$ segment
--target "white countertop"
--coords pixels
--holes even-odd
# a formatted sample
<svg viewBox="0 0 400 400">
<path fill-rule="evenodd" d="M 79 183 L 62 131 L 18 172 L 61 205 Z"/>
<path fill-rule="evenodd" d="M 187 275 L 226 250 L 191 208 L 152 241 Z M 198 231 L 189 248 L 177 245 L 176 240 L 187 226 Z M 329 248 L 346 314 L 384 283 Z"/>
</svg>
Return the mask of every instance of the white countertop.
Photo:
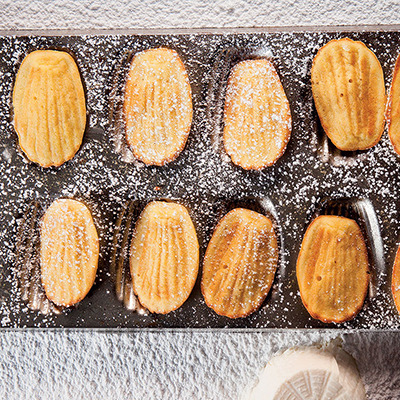
<svg viewBox="0 0 400 400">
<path fill-rule="evenodd" d="M 282 333 L 206 332 L 141 332 L 123 333 L 80 331 L 33 331 L 24 332 L 12 331 L 0 332 L 0 399 L 7 399 L 134 399 L 209 400 L 239 399 L 246 387 L 253 382 L 257 373 L 276 351 L 295 345 L 319 343 L 333 338 L 337 334 L 320 332 L 294 331 Z M 94 1 L 84 0 L 47 2 L 34 0 L 7 1 L 0 0 L 0 30 L 17 29 L 116 29 L 191 27 L 232 27 L 312 25 L 400 24 L 400 2 L 387 0 L 335 1 L 280 0 L 276 1 L 214 0 L 208 6 L 205 1 L 189 0 Z M 375 333 L 347 334 L 343 337 L 345 349 L 356 358 L 370 398 L 375 400 L 400 398 L 400 373 L 392 373 L 400 370 L 400 333 Z"/>
</svg>

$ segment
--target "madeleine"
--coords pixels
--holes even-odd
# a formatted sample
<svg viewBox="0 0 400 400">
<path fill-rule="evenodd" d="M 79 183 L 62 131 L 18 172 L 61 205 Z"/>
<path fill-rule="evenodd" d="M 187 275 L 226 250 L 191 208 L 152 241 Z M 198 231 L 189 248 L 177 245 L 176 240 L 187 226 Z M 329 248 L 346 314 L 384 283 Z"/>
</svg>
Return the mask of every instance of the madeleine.
<svg viewBox="0 0 400 400">
<path fill-rule="evenodd" d="M 173 50 L 165 48 L 156 48 L 137 53 L 132 60 L 126 84 L 123 108 L 126 131 L 126 140 L 136 158 L 148 165 L 156 165 L 161 166 L 176 159 L 184 147 L 190 131 L 192 119 L 192 107 L 191 88 L 185 67 L 177 53 Z"/>
<path fill-rule="evenodd" d="M 354 220 L 338 216 L 324 215 L 316 218 L 309 226 L 304 236 L 297 262 L 297 276 L 301 297 L 304 305 L 312 317 L 327 323 L 340 323 L 352 319 L 362 308 L 367 292 L 369 281 L 369 268 L 367 248 L 360 228 Z"/>
<path fill-rule="evenodd" d="M 245 317 L 259 308 L 267 295 L 272 285 L 277 267 L 279 253 L 277 239 L 271 220 L 263 215 L 247 209 L 238 208 L 229 212 L 218 224 L 208 245 L 203 265 L 202 286 L 202 291 L 207 305 L 220 315 L 235 318 Z"/>
<path fill-rule="evenodd" d="M 99 241 L 96 229 L 90 212 L 84 204 L 78 201 L 70 199 L 57 199 L 47 210 L 41 222 L 40 237 L 40 261 L 42 282 L 47 298 L 56 304 L 62 306 L 70 306 L 79 302 L 87 295 L 95 280 L 97 270 L 99 253 Z"/>
<path fill-rule="evenodd" d="M 378 143 L 383 133 L 385 122 L 385 111 L 386 99 L 384 77 L 382 68 L 374 53 L 361 42 L 345 38 L 338 40 L 332 40 L 320 49 L 314 59 L 311 72 L 312 91 L 316 108 L 324 131 L 335 146 L 342 151 L 348 151 L 365 150 L 372 147 Z"/>
<path fill-rule="evenodd" d="M 134 236 L 132 240 L 130 254 L 130 266 L 133 288 L 141 304 L 151 312 L 165 314 L 177 309 L 186 301 L 190 294 L 197 278 L 199 263 L 199 247 L 196 232 L 192 221 L 185 207 L 175 203 L 159 201 L 153 201 L 145 207 L 136 224 Z"/>
<path fill-rule="evenodd" d="M 223 140 L 225 149 L 231 158 L 233 163 L 247 170 L 258 170 L 274 164 L 283 154 L 290 138 L 291 130 L 291 114 L 288 101 L 278 75 L 272 63 L 266 59 L 246 60 L 239 63 L 232 69 L 228 82 L 225 103 Z"/>
<path fill-rule="evenodd" d="M 73 58 L 67 52 L 50 50 L 39 50 L 31 53 L 25 57 L 18 71 L 13 92 L 14 126 L 18 136 L 20 146 L 28 159 L 44 167 L 59 166 L 73 157 L 81 146 L 86 124 L 86 115 L 85 96 L 81 78 L 78 68 Z"/>
<path fill-rule="evenodd" d="M 392 273 L 392 293 L 395 304 L 398 311 L 400 314 L 400 246 L 397 251 Z"/>
<path fill-rule="evenodd" d="M 389 96 L 388 103 L 387 113 L 388 127 L 388 131 L 389 137 L 396 153 L 400 155 L 400 72 L 400 57 L 398 57 L 394 68 L 392 83 Z"/>
</svg>

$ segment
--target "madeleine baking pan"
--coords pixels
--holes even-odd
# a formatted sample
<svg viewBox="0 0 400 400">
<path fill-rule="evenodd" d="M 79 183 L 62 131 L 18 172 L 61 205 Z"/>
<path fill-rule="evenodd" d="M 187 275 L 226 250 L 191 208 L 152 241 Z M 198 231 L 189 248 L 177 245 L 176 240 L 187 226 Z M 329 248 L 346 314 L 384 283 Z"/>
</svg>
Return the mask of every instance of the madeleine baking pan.
<svg viewBox="0 0 400 400">
<path fill-rule="evenodd" d="M 331 39 L 345 37 L 363 41 L 377 56 L 383 67 L 387 89 L 390 85 L 392 70 L 400 49 L 400 33 L 393 27 L 376 28 L 294 29 L 288 28 L 220 31 L 118 32 L 79 33 L 71 32 L 4 33 L 0 38 L 0 128 L 1 266 L 0 321 L 2 327 L 131 328 L 231 328 L 259 329 L 282 328 L 385 329 L 398 329 L 400 322 L 391 297 L 391 271 L 399 239 L 400 160 L 393 150 L 386 132 L 375 147 L 364 152 L 345 153 L 336 151 L 323 132 L 312 99 L 310 73 L 313 58 L 320 47 Z M 12 121 L 11 95 L 18 66 L 27 53 L 37 49 L 64 49 L 75 57 L 85 85 L 88 121 L 83 144 L 74 158 L 60 167 L 44 169 L 26 160 L 19 148 Z M 187 69 L 192 88 L 194 113 L 192 127 L 186 147 L 175 161 L 162 167 L 148 167 L 136 160 L 124 142 L 121 103 L 128 62 L 137 51 L 159 46 L 171 47 L 179 53 Z M 260 309 L 246 318 L 232 320 L 218 315 L 205 305 L 200 289 L 201 265 L 207 244 L 218 221 L 225 213 L 236 206 L 244 206 L 272 217 L 278 235 L 280 251 L 279 264 L 273 287 Z M 359 222 L 367 242 L 372 276 L 369 293 L 362 310 L 354 319 L 343 324 L 325 324 L 311 318 L 301 302 L 295 271 L 297 257 L 305 230 L 312 218 L 319 214 L 349 215 Z M 195 224 L 200 244 L 200 272 L 193 292 L 181 308 L 166 315 L 151 314 L 139 307 L 132 291 L 128 269 L 127 250 L 135 221 L 145 205 L 153 199 L 174 200 L 186 205 Z M 230 69 L 242 59 L 268 57 L 277 70 L 291 106 L 293 130 L 286 152 L 273 166 L 260 171 L 246 171 L 232 164 L 221 144 L 225 88 Z M 100 236 L 101 253 L 98 273 L 94 286 L 85 299 L 74 308 L 60 309 L 47 302 L 42 293 L 38 260 L 38 221 L 54 198 L 69 197 L 83 200 L 92 211 Z"/>
</svg>

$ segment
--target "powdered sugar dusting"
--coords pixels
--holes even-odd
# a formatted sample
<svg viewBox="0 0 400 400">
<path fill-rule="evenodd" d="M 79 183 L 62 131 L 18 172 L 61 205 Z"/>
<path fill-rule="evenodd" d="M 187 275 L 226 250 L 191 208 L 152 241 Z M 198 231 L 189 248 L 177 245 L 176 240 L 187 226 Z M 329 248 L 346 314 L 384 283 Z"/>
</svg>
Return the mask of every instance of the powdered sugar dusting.
<svg viewBox="0 0 400 400">
<path fill-rule="evenodd" d="M 345 160 L 339 165 L 329 164 L 318 156 L 312 139 L 321 134 L 311 96 L 310 73 L 311 62 L 319 47 L 330 39 L 345 36 L 338 33 L 282 33 L 225 35 L 191 34 L 186 35 L 132 36 L 116 35 L 68 37 L 4 37 L 0 39 L 3 78 L 0 82 L 0 127 L 3 133 L 1 138 L 0 189 L 2 195 L 1 216 L 2 265 L 6 267 L 3 295 L 9 301 L 1 303 L 0 312 L 3 326 L 138 327 L 230 327 L 234 328 L 297 327 L 323 327 L 322 323 L 311 319 L 301 303 L 295 276 L 295 264 L 301 241 L 310 216 L 323 197 L 371 199 L 381 230 L 386 262 L 383 283 L 376 298 L 367 301 L 359 316 L 354 320 L 339 326 L 349 329 L 397 328 L 399 320 L 390 298 L 390 274 L 399 232 L 397 207 L 400 165 L 385 133 L 381 141 L 363 157 L 355 157 L 351 164 Z M 214 227 L 224 212 L 235 202 L 250 204 L 249 199 L 269 199 L 276 210 L 285 246 L 283 252 L 285 276 L 281 281 L 278 269 L 272 296 L 268 297 L 260 311 L 243 320 L 231 321 L 218 316 L 204 305 L 198 281 L 190 298 L 179 310 L 166 316 L 138 315 L 126 310 L 114 295 L 114 287 L 109 275 L 109 260 L 116 218 L 126 200 L 136 200 L 144 206 L 150 199 L 176 199 L 187 206 L 195 223 L 203 254 Z M 42 316 L 26 309 L 24 302 L 20 301 L 13 263 L 18 222 L 29 201 L 38 198 L 44 209 L 57 197 L 71 197 L 84 200 L 91 210 L 100 234 L 101 252 L 99 270 L 93 290 L 78 306 L 59 315 Z M 113 132 L 110 117 L 110 95 L 118 66 L 125 54 L 159 46 L 175 48 L 185 64 L 192 88 L 194 111 L 192 128 L 186 146 L 177 160 L 164 167 L 147 167 L 127 162 L 117 153 L 111 140 Z M 275 165 L 258 172 L 245 171 L 222 159 L 221 154 L 211 144 L 216 103 L 211 102 L 208 88 L 216 61 L 222 50 L 231 49 L 268 49 L 290 103 L 293 121 L 293 132 L 286 151 Z M 26 161 L 19 150 L 11 122 L 10 96 L 18 66 L 27 52 L 39 48 L 65 48 L 74 54 L 86 87 L 89 124 L 81 147 L 74 159 L 57 169 L 43 169 Z M 354 39 L 362 39 L 377 55 L 383 66 L 387 84 L 398 52 L 398 32 L 346 33 Z"/>
</svg>

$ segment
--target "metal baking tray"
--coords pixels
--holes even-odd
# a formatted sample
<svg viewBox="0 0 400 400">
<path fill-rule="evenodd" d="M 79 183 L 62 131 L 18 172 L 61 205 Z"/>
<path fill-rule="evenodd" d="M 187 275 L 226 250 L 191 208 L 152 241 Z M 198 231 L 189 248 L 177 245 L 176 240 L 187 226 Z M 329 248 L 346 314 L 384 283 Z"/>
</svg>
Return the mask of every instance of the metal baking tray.
<svg viewBox="0 0 400 400">
<path fill-rule="evenodd" d="M 272 29 L 96 32 L 0 32 L 0 131 L 0 242 L 0 326 L 6 328 L 105 328 L 109 329 L 214 328 L 249 329 L 326 328 L 348 330 L 397 329 L 400 324 L 390 293 L 391 271 L 399 239 L 400 160 L 393 150 L 386 133 L 375 147 L 365 152 L 341 153 L 334 150 L 321 128 L 312 99 L 310 73 L 313 58 L 320 47 L 331 39 L 345 37 L 361 40 L 376 54 L 383 67 L 387 89 L 390 85 L 393 66 L 400 51 L 400 34 L 397 27 L 374 27 L 276 28 Z M 115 265 L 124 265 L 122 233 L 129 234 L 140 210 L 152 199 L 176 200 L 186 205 L 195 223 L 200 244 L 200 271 L 194 290 L 182 307 L 166 316 L 133 311 L 134 299 L 125 306 L 117 297 L 115 289 Z M 17 137 L 12 124 L 11 96 L 16 73 L 23 58 L 33 49 L 67 49 L 76 59 L 86 90 L 88 122 L 83 145 L 74 158 L 59 168 L 44 169 L 26 160 L 18 148 Z M 147 167 L 131 158 L 120 136 L 119 107 L 127 60 L 136 52 L 156 46 L 166 46 L 177 50 L 187 69 L 193 92 L 193 124 L 186 147 L 177 160 L 163 167 Z M 273 288 L 260 309 L 246 318 L 233 320 L 219 316 L 205 305 L 200 289 L 202 259 L 214 227 L 223 214 L 238 205 L 257 210 L 272 217 L 279 234 L 280 260 Z M 18 282 L 27 252 L 37 266 L 37 220 L 53 199 L 60 197 L 73 197 L 85 201 L 93 213 L 101 238 L 101 253 L 97 278 L 88 296 L 75 307 L 45 314 L 30 310 L 22 299 Z M 322 213 L 350 215 L 360 223 L 368 243 L 372 277 L 369 294 L 360 313 L 352 320 L 343 324 L 325 324 L 311 318 L 302 304 L 297 285 L 295 270 L 297 257 L 306 228 L 314 216 Z M 276 67 L 291 106 L 293 125 L 292 135 L 286 151 L 276 164 L 259 172 L 247 171 L 233 165 L 221 147 L 222 112 L 227 78 L 231 67 L 241 59 L 267 56 Z M 30 240 L 21 244 L 19 230 Z"/>
</svg>

